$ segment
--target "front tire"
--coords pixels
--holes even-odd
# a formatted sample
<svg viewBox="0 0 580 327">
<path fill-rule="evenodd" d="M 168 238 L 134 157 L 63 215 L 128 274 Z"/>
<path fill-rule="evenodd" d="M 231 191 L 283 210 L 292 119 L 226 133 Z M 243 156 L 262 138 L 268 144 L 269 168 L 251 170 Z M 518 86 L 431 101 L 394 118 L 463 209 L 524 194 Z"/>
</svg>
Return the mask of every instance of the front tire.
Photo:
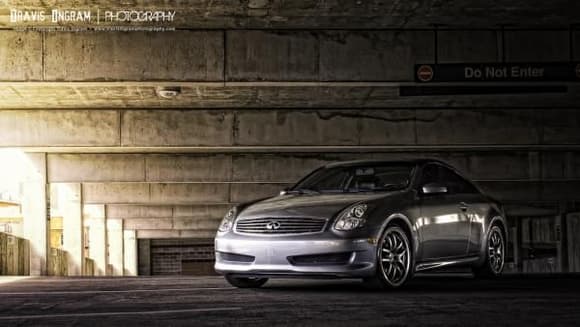
<svg viewBox="0 0 580 327">
<path fill-rule="evenodd" d="M 268 280 L 268 278 L 246 277 L 234 277 L 229 275 L 225 275 L 225 278 L 228 282 L 231 285 L 238 288 L 258 288 L 264 285 Z"/>
<path fill-rule="evenodd" d="M 395 225 L 387 227 L 381 237 L 377 247 L 377 270 L 375 276 L 365 279 L 365 284 L 373 288 L 384 289 L 393 289 L 401 287 L 405 282 L 411 278 L 412 274 L 413 261 L 411 244 L 409 238 L 404 230 L 398 226 Z"/>
<path fill-rule="evenodd" d="M 474 268 L 473 271 L 474 275 L 479 278 L 494 278 L 500 276 L 503 270 L 505 262 L 505 251 L 506 247 L 504 234 L 498 225 L 492 225 L 488 234 L 486 246 L 486 255 L 484 264 L 482 266 Z"/>
</svg>

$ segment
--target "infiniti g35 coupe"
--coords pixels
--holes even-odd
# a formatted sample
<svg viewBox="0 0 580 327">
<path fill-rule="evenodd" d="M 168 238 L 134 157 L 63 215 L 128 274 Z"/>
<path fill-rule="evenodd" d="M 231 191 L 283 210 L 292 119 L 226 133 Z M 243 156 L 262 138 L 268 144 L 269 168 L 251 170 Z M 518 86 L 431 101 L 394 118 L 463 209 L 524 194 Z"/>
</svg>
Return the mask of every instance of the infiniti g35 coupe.
<svg viewBox="0 0 580 327">
<path fill-rule="evenodd" d="M 399 288 L 417 272 L 445 266 L 460 265 L 471 266 L 475 275 L 493 277 L 501 274 L 504 264 L 506 241 L 506 227 L 501 206 L 485 194 L 450 166 L 440 161 L 422 159 L 403 161 L 361 161 L 330 164 L 313 171 L 294 186 L 276 196 L 235 206 L 224 217 L 219 227 L 215 240 L 216 259 L 215 270 L 224 276 L 231 285 L 244 288 L 261 287 L 269 278 L 284 277 L 301 277 L 360 278 L 375 288 Z"/>
</svg>

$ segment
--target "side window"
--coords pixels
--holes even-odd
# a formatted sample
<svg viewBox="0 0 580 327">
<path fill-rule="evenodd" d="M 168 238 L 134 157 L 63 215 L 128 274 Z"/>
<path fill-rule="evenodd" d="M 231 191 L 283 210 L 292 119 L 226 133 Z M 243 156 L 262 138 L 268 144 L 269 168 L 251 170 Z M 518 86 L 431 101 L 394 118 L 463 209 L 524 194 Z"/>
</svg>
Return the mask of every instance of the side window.
<svg viewBox="0 0 580 327">
<path fill-rule="evenodd" d="M 441 183 L 442 181 L 440 177 L 440 168 L 438 165 L 430 164 L 428 165 L 427 165 L 423 168 L 421 177 L 420 186 L 423 186 L 427 184 L 434 183 Z"/>
<path fill-rule="evenodd" d="M 470 183 L 453 171 L 449 169 L 444 167 L 440 167 L 441 174 L 441 178 L 444 184 L 449 188 L 449 192 L 455 194 L 468 194 L 477 193 L 476 188 Z"/>
</svg>

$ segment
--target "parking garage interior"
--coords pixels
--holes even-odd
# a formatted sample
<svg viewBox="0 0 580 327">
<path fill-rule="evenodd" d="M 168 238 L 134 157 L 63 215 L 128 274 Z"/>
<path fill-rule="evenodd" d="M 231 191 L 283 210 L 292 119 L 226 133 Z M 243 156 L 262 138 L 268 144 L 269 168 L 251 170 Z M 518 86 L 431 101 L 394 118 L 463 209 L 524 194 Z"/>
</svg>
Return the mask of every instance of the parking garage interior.
<svg viewBox="0 0 580 327">
<path fill-rule="evenodd" d="M 274 195 L 320 165 L 344 160 L 367 159 L 435 158 L 450 163 L 505 206 L 510 244 L 504 272 L 518 275 L 580 273 L 580 64 L 580 8 L 570 1 L 467 1 L 446 5 L 438 1 L 287 1 L 275 0 L 129 1 L 134 8 L 175 11 L 175 21 L 161 24 L 167 31 L 91 31 L 79 32 L 24 29 L 26 22 L 11 22 L 10 9 L 47 10 L 57 7 L 121 10 L 127 6 L 117 1 L 0 1 L 0 271 L 0 275 L 89 277 L 213 275 L 213 237 L 224 214 L 235 204 Z M 476 64 L 482 63 L 500 65 L 534 63 L 533 68 L 562 62 L 574 68 L 569 79 L 557 81 L 532 79 L 539 71 L 530 70 L 513 79 L 490 81 L 424 81 L 418 76 L 417 65 Z M 130 26 L 146 26 L 140 21 Z"/>
</svg>

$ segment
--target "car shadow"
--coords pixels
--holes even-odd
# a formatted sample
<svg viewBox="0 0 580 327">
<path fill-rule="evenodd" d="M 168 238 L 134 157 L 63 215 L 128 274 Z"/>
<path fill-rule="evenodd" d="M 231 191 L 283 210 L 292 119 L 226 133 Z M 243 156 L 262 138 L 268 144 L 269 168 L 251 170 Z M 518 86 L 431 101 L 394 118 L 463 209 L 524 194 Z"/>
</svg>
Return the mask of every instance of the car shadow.
<svg viewBox="0 0 580 327">
<path fill-rule="evenodd" d="M 539 292 L 546 291 L 564 293 L 580 293 L 580 275 L 566 274 L 544 275 L 508 275 L 493 279 L 476 279 L 472 276 L 459 275 L 455 276 L 446 274 L 442 275 L 419 276 L 410 281 L 402 288 L 393 290 L 386 290 L 390 292 L 407 294 L 418 293 L 491 293 L 500 291 L 505 293 Z M 375 293 L 379 291 L 366 286 L 359 280 L 305 280 L 283 279 L 270 281 L 263 288 L 254 290 L 260 292 L 283 292 L 322 293 Z"/>
</svg>

